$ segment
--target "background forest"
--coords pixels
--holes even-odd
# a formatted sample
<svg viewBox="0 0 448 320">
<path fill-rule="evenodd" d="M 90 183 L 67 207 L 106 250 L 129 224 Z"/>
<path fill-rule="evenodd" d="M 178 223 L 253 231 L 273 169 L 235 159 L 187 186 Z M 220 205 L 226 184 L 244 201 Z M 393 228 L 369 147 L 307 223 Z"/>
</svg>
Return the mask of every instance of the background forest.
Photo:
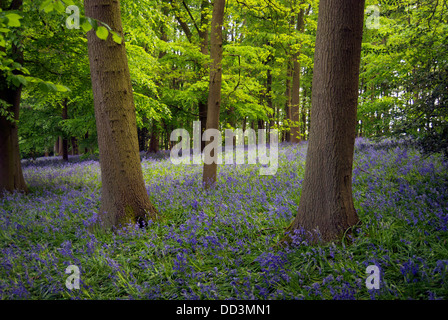
<svg viewBox="0 0 448 320">
<path fill-rule="evenodd" d="M 446 103 L 447 97 L 447 46 L 446 1 L 369 1 L 365 18 L 368 23 L 363 35 L 357 134 L 363 137 L 398 135 L 415 136 L 428 150 L 447 151 Z M 279 128 L 282 140 L 308 139 L 314 45 L 318 11 L 318 1 L 230 1 L 226 3 L 224 25 L 222 101 L 220 124 L 221 128 Z M 121 2 L 126 45 L 136 106 L 140 150 L 153 152 L 170 147 L 169 135 L 173 129 L 182 127 L 191 130 L 193 121 L 201 120 L 204 129 L 207 109 L 209 52 L 208 43 L 212 6 L 209 1 L 125 1 Z M 1 29 L 4 41 L 16 41 L 22 48 L 24 74 L 10 74 L 8 80 L 24 85 L 19 129 L 20 151 L 24 158 L 64 153 L 62 141 L 67 140 L 69 154 L 97 151 L 94 111 L 85 33 L 89 24 L 82 24 L 80 29 L 69 29 L 64 25 L 68 15 L 63 6 L 53 5 L 53 1 L 24 1 L 21 23 L 20 32 L 9 32 L 8 28 Z M 14 69 L 6 60 L 2 68 Z M 82 2 L 66 1 L 77 4 L 82 9 Z"/>
</svg>

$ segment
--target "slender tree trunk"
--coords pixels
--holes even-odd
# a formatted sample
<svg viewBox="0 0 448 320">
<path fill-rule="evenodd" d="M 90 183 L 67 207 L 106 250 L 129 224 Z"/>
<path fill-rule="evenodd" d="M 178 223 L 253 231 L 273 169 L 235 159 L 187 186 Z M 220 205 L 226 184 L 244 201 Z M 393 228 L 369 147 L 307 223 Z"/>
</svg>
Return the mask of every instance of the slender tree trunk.
<svg viewBox="0 0 448 320">
<path fill-rule="evenodd" d="M 294 54 L 293 59 L 293 76 L 292 80 L 291 101 L 291 105 L 290 109 L 291 115 L 291 119 L 294 123 L 291 129 L 291 137 L 290 135 L 291 142 L 296 143 L 300 142 L 301 138 L 300 127 L 300 78 L 301 68 L 299 60 L 300 50 Z M 303 32 L 304 22 L 304 13 L 303 8 L 299 13 L 297 19 L 297 23 L 296 28 L 298 32 Z"/>
<path fill-rule="evenodd" d="M 209 45 L 208 37 L 209 39 L 209 31 L 207 26 L 209 23 L 208 15 L 206 11 L 207 7 L 209 6 L 209 2 L 205 0 L 201 1 L 201 22 L 199 36 L 201 45 L 200 46 L 201 53 L 206 56 L 210 55 L 209 54 L 208 43 Z M 201 135 L 206 130 L 207 120 L 207 101 L 199 101 L 198 109 L 199 111 L 199 120 L 201 123 Z M 203 151 L 205 147 L 206 142 L 201 139 L 201 151 Z M 200 74 L 207 71 L 207 66 L 200 66 L 201 70 Z"/>
<path fill-rule="evenodd" d="M 17 87 L 8 85 L 5 74 L 0 74 L 0 100 L 9 105 L 6 109 L 7 114 L 13 119 L 9 119 L 8 116 L 0 115 L 0 197 L 5 191 L 14 192 L 12 191 L 29 192 L 23 176 L 20 158 L 18 135 L 18 125 L 22 86 Z M 21 10 L 23 0 L 15 0 L 9 5 L 3 1 L 0 2 L 0 8 L 3 10 Z M 11 52 L 13 60 L 21 64 L 23 63 L 23 52 L 13 43 Z M 6 47 L 0 47 L 0 51 L 6 52 Z"/>
<path fill-rule="evenodd" d="M 139 151 L 145 151 L 146 149 L 146 145 L 148 133 L 148 129 L 144 127 L 140 129 L 137 129 L 138 143 L 139 147 Z"/>
<path fill-rule="evenodd" d="M 79 154 L 78 145 L 78 141 L 76 137 L 71 137 L 71 138 L 72 153 L 71 154 L 73 155 L 77 155 Z"/>
<path fill-rule="evenodd" d="M 157 126 L 154 120 L 153 121 L 150 138 L 150 143 L 148 153 L 154 153 L 158 152 L 159 148 L 159 142 Z"/>
<path fill-rule="evenodd" d="M 62 146 L 61 150 L 63 161 L 68 161 L 68 141 L 67 137 L 63 136 L 64 137 L 61 137 Z M 64 120 L 68 119 L 68 112 L 67 99 L 64 99 L 63 103 L 62 104 L 62 119 Z"/>
<path fill-rule="evenodd" d="M 221 65 L 223 48 L 222 29 L 224 14 L 225 0 L 215 0 L 214 2 L 211 27 L 210 46 L 210 52 L 212 61 L 210 67 L 210 78 L 207 115 L 207 124 L 206 129 L 219 129 L 219 120 L 221 100 L 222 65 Z M 204 162 L 203 173 L 203 180 L 205 188 L 208 188 L 212 186 L 216 183 L 217 167 L 217 163 L 215 162 L 208 164 Z M 216 141 L 207 141 L 206 146 L 210 143 L 216 143 Z M 216 146 L 215 151 L 217 151 L 217 148 L 222 146 Z"/>
<path fill-rule="evenodd" d="M 356 124 L 359 72 L 363 24 L 364 0 L 320 0 L 312 91 L 311 129 L 305 167 L 305 176 L 297 216 L 287 231 L 302 230 L 311 242 L 318 241 L 313 232 L 318 229 L 322 240 L 326 242 L 340 239 L 347 230 L 359 221 L 353 202 L 352 193 L 352 169 Z"/>
<path fill-rule="evenodd" d="M 286 88 L 285 93 L 287 100 L 285 104 L 285 115 L 286 119 L 290 121 L 291 119 L 291 107 L 290 109 L 291 101 L 291 83 L 290 78 L 292 75 L 291 63 L 289 61 L 288 63 L 287 69 Z M 289 127 L 285 132 L 285 140 L 289 142 L 291 142 L 291 138 L 290 129 Z"/>
<path fill-rule="evenodd" d="M 148 219 L 156 219 L 157 211 L 151 203 L 146 190 L 141 167 L 138 145 L 135 108 L 124 41 L 120 44 L 115 43 L 110 34 L 106 41 L 98 38 L 93 30 L 87 33 L 88 43 L 88 49 L 93 91 L 98 137 L 102 185 L 100 216 L 105 228 L 116 227 L 130 223 L 137 223 L 141 225 Z M 123 35 L 121 20 L 120 5 L 119 0 L 84 0 L 86 16 L 97 19 L 105 23 L 121 35 Z"/>
<path fill-rule="evenodd" d="M 270 110 L 268 115 L 269 121 L 269 129 L 268 127 L 269 133 L 274 124 L 275 111 L 273 107 L 272 94 L 272 74 L 270 69 L 267 70 L 266 79 L 266 100 L 268 107 L 273 111 L 271 112 Z M 267 63 L 268 65 L 272 59 L 272 56 L 269 56 Z"/>
<path fill-rule="evenodd" d="M 86 141 L 89 137 L 89 136 L 88 132 L 86 132 L 84 138 Z M 86 146 L 84 149 L 84 154 L 87 154 L 88 153 L 88 149 Z M 56 151 L 55 152 L 56 154 Z"/>
<path fill-rule="evenodd" d="M 301 121 L 300 125 L 302 129 L 301 132 L 301 138 L 302 140 L 306 140 L 307 138 L 307 134 L 306 132 L 307 130 L 306 125 L 307 127 L 306 121 L 307 123 L 307 111 L 305 107 L 304 99 L 302 99 L 301 110 Z M 304 89 L 304 93 L 303 97 L 305 97 L 305 91 Z"/>
</svg>

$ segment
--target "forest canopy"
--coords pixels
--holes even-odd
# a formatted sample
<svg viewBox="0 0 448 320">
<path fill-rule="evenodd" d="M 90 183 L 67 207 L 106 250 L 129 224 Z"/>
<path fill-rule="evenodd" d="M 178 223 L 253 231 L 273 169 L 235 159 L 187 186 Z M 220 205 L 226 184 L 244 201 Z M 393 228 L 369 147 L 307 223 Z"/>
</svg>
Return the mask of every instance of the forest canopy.
<svg viewBox="0 0 448 320">
<path fill-rule="evenodd" d="M 108 30 L 85 18 L 82 1 L 24 1 L 21 10 L 9 10 L 5 5 L 0 14 L 0 38 L 2 70 L 7 82 L 23 86 L 19 134 L 21 157 L 35 157 L 62 152 L 58 144 L 66 138 L 71 153 L 86 152 L 94 153 L 97 149 L 96 132 L 85 32 L 94 27 L 100 36 Z M 405 136 L 414 137 L 427 151 L 447 153 L 447 77 L 448 33 L 446 1 L 369 1 L 366 5 L 359 92 L 357 135 L 365 137 Z M 223 128 L 278 128 L 282 140 L 291 140 L 290 134 L 306 140 L 309 133 L 309 117 L 318 8 L 318 1 L 283 1 L 277 0 L 247 1 L 230 0 L 226 3 L 223 30 L 223 57 L 222 104 L 219 124 Z M 201 119 L 205 128 L 204 114 L 208 96 L 209 52 L 209 38 L 212 4 L 205 0 L 143 0 L 139 1 L 123 0 L 121 4 L 123 27 L 135 101 L 140 151 L 170 148 L 169 134 L 173 129 L 184 127 L 191 131 L 193 121 Z M 80 10 L 80 28 L 67 28 L 66 21 L 73 12 L 66 13 L 67 5 L 76 5 Z M 23 60 L 11 59 L 15 46 L 23 53 Z M 7 110 L 3 103 L 0 109 L 3 115 Z M 300 76 L 298 83 L 294 78 L 295 73 Z"/>
</svg>

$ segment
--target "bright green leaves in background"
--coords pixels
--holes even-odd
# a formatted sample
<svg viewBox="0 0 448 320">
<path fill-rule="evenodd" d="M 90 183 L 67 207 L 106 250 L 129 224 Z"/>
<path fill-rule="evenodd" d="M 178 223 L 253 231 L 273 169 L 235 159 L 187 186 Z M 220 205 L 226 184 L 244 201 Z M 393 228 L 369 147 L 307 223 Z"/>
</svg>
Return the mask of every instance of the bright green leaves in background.
<svg viewBox="0 0 448 320">
<path fill-rule="evenodd" d="M 114 42 L 121 44 L 123 40 L 121 35 L 111 29 L 108 25 L 104 23 L 91 18 L 79 15 L 81 16 L 74 18 L 79 19 L 79 23 L 83 31 L 87 33 L 89 31 L 93 28 L 96 34 L 99 38 L 103 40 L 107 40 L 109 33 L 111 34 Z M 67 8 L 70 6 L 76 6 L 75 1 L 69 0 L 45 0 L 40 5 L 39 9 L 47 14 L 54 11 L 58 13 L 59 15 L 63 15 L 67 13 Z M 82 5 L 78 4 L 78 8 Z"/>
</svg>

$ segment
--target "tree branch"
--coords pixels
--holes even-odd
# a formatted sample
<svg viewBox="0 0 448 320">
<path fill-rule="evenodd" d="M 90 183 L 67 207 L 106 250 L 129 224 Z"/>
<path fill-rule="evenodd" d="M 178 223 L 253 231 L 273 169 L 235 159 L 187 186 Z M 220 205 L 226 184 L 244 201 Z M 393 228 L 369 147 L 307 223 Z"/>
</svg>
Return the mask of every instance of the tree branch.
<svg viewBox="0 0 448 320">
<path fill-rule="evenodd" d="M 184 0 L 182 1 L 183 5 L 187 11 L 187 12 L 189 15 L 193 23 L 193 24 L 199 35 L 201 34 L 201 32 L 197 25 L 195 20 L 190 11 L 187 5 Z"/>
</svg>

